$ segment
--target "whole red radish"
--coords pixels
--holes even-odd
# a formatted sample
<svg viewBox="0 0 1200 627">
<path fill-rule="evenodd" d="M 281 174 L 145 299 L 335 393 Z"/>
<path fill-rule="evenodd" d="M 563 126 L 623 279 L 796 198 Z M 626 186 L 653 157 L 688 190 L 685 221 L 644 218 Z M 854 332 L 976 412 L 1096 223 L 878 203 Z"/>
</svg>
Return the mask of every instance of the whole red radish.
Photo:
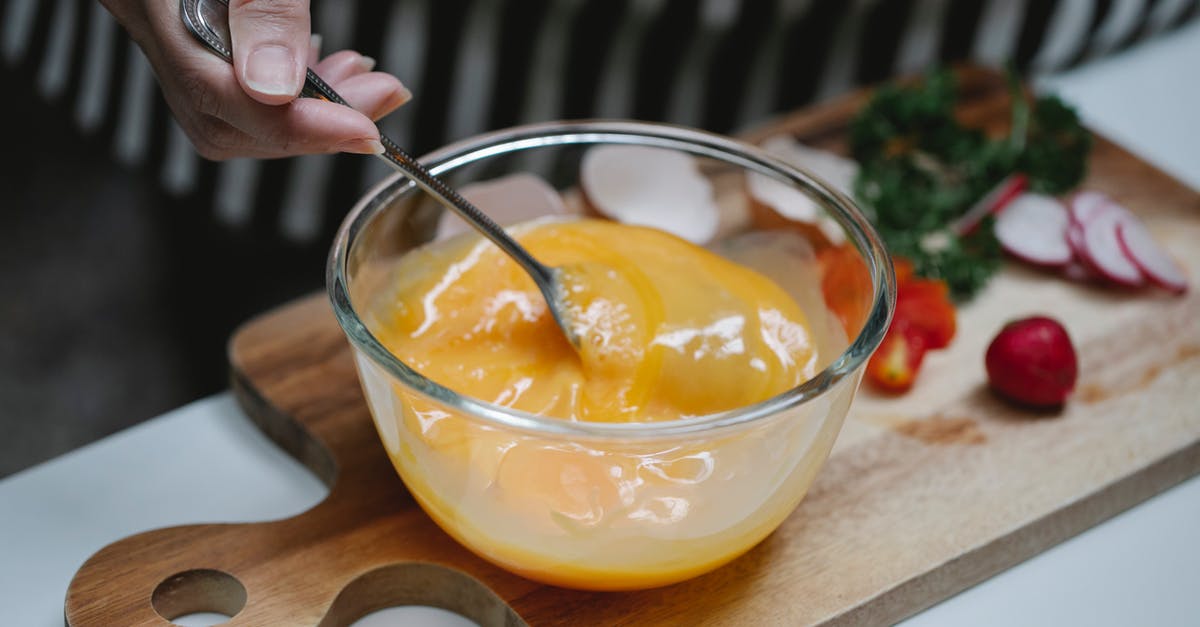
<svg viewBox="0 0 1200 627">
<path fill-rule="evenodd" d="M 1014 321 L 1004 326 L 987 348 L 985 363 L 991 387 L 1002 396 L 1021 404 L 1033 407 L 1051 407 L 1063 404 L 1074 387 L 1077 376 L 1077 355 L 1066 330 L 1058 321 L 1044 316 L 1035 316 Z"/>
</svg>

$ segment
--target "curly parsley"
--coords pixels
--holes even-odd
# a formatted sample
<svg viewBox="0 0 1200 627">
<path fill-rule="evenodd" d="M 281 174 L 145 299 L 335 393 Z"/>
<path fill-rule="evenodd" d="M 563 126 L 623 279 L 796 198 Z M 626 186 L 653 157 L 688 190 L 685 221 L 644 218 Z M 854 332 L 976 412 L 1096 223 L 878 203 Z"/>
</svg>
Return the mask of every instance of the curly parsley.
<svg viewBox="0 0 1200 627">
<path fill-rule="evenodd" d="M 1075 187 L 1084 176 L 1092 139 L 1073 109 L 1053 96 L 1038 97 L 1031 105 L 1023 96 L 1014 76 L 1010 74 L 1013 100 L 1011 132 L 1006 137 L 990 138 L 978 129 L 965 128 L 955 118 L 956 82 L 952 73 L 943 70 L 931 73 L 918 83 L 906 87 L 894 84 L 881 87 L 850 124 L 850 147 L 861 168 L 855 183 L 855 195 L 893 253 L 913 260 L 918 275 L 945 280 L 956 300 L 970 299 L 999 267 L 1002 256 L 989 219 L 967 237 L 957 237 L 946 227 L 1004 178 L 1019 171 L 1027 175 L 1031 190 L 1056 195 Z"/>
</svg>

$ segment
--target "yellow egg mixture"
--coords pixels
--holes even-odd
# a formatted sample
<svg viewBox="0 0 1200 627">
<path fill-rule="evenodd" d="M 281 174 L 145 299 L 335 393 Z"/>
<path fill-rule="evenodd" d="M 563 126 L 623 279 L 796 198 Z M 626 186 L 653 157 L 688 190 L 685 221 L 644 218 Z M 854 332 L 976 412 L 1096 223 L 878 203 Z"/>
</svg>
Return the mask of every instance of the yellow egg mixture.
<svg viewBox="0 0 1200 627">
<path fill-rule="evenodd" d="M 805 314 L 790 296 L 767 277 L 659 230 L 596 220 L 528 223 L 511 231 L 539 261 L 562 269 L 571 319 L 582 341 L 578 351 L 563 336 L 529 276 L 491 244 L 471 235 L 420 248 L 404 256 L 390 273 L 385 297 L 374 303 L 367 318 L 373 333 L 396 356 L 424 376 L 463 395 L 544 416 L 591 422 L 643 422 L 673 420 L 748 406 L 792 388 L 815 374 L 818 355 Z M 794 507 L 799 495 L 765 508 L 762 503 L 783 483 L 811 479 L 817 468 L 791 447 L 808 446 L 812 437 L 775 443 L 778 433 L 740 434 L 716 445 L 712 439 L 616 450 L 611 446 L 514 435 L 461 418 L 448 408 L 395 387 L 403 411 L 396 415 L 401 435 L 389 452 L 416 497 L 441 526 L 479 554 L 527 576 L 561 585 L 605 589 L 644 587 L 682 579 L 734 558 L 761 539 Z M 769 476 L 769 490 L 747 485 L 751 476 Z M 680 542 L 694 545 L 679 559 Z"/>
</svg>

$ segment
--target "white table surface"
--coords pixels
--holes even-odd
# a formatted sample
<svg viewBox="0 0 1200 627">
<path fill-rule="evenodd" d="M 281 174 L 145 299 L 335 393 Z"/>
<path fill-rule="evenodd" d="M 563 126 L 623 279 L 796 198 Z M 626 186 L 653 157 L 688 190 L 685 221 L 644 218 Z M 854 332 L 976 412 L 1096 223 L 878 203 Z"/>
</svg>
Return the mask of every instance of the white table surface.
<svg viewBox="0 0 1200 627">
<path fill-rule="evenodd" d="M 0 481 L 0 626 L 57 627 L 63 625 L 63 598 L 71 576 L 90 554 L 112 541 L 142 530 L 185 523 L 254 521 L 291 516 L 319 502 L 327 491 L 314 477 L 260 434 L 225 393 L 197 402 Z M 1194 478 L 1104 523 L 907 620 L 906 626 L 1011 625 L 1200 625 L 1200 478 Z M 1040 89 L 1056 91 L 1080 108 L 1090 125 L 1192 186 L 1200 188 L 1200 48 L 1200 23 L 1193 24 L 1121 55 L 1038 81 Z M 462 625 L 453 616 L 405 612 L 380 613 L 361 624 Z"/>
</svg>

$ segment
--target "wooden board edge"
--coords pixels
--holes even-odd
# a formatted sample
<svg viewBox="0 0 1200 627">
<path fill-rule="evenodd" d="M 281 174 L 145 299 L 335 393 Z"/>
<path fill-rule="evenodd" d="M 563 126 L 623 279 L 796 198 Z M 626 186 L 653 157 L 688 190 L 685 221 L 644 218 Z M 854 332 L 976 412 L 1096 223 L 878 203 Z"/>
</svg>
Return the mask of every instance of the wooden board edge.
<svg viewBox="0 0 1200 627">
<path fill-rule="evenodd" d="M 805 141 L 817 141 L 846 131 L 855 113 L 868 102 L 878 88 L 891 82 L 902 84 L 917 82 L 927 73 L 916 73 L 899 77 L 891 81 L 869 84 L 828 100 L 804 106 L 797 110 L 779 114 L 735 132 L 734 136 L 743 141 L 756 144 L 777 133 L 789 133 Z M 997 69 L 975 64 L 957 64 L 949 67 L 957 78 L 959 100 L 979 99 L 993 92 L 1007 90 L 1006 79 L 1002 72 Z"/>
<path fill-rule="evenodd" d="M 290 456 L 295 459 L 316 475 L 318 479 L 332 491 L 338 472 L 333 453 L 314 436 L 297 420 L 278 408 L 259 392 L 250 379 L 240 368 L 230 367 L 230 387 L 236 402 L 248 418 L 261 432 Z"/>
<path fill-rule="evenodd" d="M 913 616 L 1026 561 L 1200 474 L 1200 439 L 1146 465 L 1140 470 L 1103 486 L 1068 505 L 960 555 L 896 586 L 823 623 L 826 627 L 838 627 L 867 624 L 892 624 Z M 937 599 L 930 603 L 923 599 Z"/>
</svg>

